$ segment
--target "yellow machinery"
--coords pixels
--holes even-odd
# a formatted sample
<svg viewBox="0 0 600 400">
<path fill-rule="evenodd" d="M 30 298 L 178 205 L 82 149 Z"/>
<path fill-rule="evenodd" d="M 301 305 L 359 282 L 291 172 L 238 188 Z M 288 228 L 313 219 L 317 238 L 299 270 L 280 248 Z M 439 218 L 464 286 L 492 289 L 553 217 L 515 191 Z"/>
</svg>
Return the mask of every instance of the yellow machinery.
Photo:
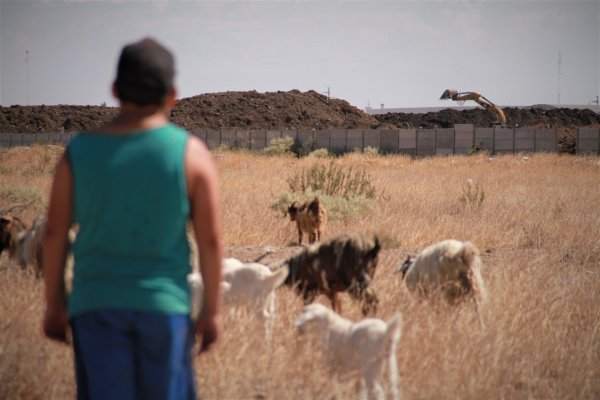
<svg viewBox="0 0 600 400">
<path fill-rule="evenodd" d="M 457 90 L 449 89 L 445 90 L 440 98 L 442 100 L 451 99 L 455 101 L 460 101 L 471 100 L 477 103 L 487 110 L 495 114 L 497 117 L 496 125 L 500 125 L 502 127 L 506 127 L 506 118 L 504 113 L 502 109 L 486 98 L 478 93 L 474 92 L 458 92 Z"/>
</svg>

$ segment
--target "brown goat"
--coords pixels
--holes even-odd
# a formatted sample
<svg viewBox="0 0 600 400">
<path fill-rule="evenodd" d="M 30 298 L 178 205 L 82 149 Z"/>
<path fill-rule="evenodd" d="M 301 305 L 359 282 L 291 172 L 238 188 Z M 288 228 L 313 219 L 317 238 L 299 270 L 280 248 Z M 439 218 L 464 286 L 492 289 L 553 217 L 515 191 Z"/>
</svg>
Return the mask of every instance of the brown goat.
<svg viewBox="0 0 600 400">
<path fill-rule="evenodd" d="M 295 221 L 297 226 L 299 238 L 299 244 L 302 245 L 303 237 L 303 233 L 306 232 L 308 236 L 309 243 L 313 243 L 316 241 L 320 241 L 327 221 L 327 214 L 325 209 L 317 196 L 301 204 L 295 201 L 288 207 L 287 213 L 289 213 L 291 221 Z"/>
<path fill-rule="evenodd" d="M 4 250 L 8 250 L 9 258 L 16 259 L 19 248 L 19 236 L 28 229 L 28 225 L 19 218 L 8 213 L 3 213 L 0 217 L 0 255 Z"/>
<path fill-rule="evenodd" d="M 373 278 L 378 261 L 378 255 L 382 245 L 376 235 L 372 240 L 361 234 L 352 235 L 342 235 L 329 240 L 311 245 L 295 256 L 288 259 L 283 263 L 289 267 L 289 274 L 284 284 L 288 286 L 295 286 L 298 293 L 303 296 L 305 304 L 312 303 L 318 294 L 325 294 L 330 300 L 333 308 L 336 312 L 341 313 L 341 305 L 337 294 L 341 292 L 348 292 L 351 297 L 362 302 L 362 311 L 364 315 L 376 310 L 378 299 L 369 286 Z"/>
<path fill-rule="evenodd" d="M 32 265 L 35 269 L 36 276 L 40 277 L 42 274 L 42 241 L 47 222 L 47 218 L 44 214 L 36 218 L 31 225 L 25 223 L 17 217 L 9 213 L 5 213 L 0 216 L 0 255 L 7 247 L 10 259 L 15 261 L 23 270 Z"/>
<path fill-rule="evenodd" d="M 23 269 L 30 266 L 34 267 L 36 276 L 40 278 L 43 274 L 42 261 L 42 245 L 43 237 L 47 224 L 47 216 L 44 214 L 39 216 L 32 222 L 31 226 L 25 223 L 19 218 L 8 213 L 0 214 L 0 254 L 8 248 L 9 258 L 15 262 Z M 69 251 L 67 262 L 66 274 L 71 275 L 72 263 L 71 254 Z M 74 243 L 76 233 L 74 229 L 69 230 L 69 247 Z"/>
</svg>

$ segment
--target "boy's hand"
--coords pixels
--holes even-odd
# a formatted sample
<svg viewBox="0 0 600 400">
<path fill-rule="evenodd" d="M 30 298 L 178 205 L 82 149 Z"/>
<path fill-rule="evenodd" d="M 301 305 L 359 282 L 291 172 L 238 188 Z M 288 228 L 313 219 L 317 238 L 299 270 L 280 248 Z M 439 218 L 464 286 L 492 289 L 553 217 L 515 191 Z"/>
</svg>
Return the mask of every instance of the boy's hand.
<svg viewBox="0 0 600 400">
<path fill-rule="evenodd" d="M 196 335 L 201 336 L 201 345 L 198 354 L 211 350 L 213 346 L 217 343 L 221 335 L 222 327 L 221 318 L 219 314 L 209 316 L 203 316 L 201 315 L 196 323 L 195 330 Z"/>
<path fill-rule="evenodd" d="M 66 309 L 62 308 L 53 308 L 47 307 L 44 317 L 43 324 L 43 331 L 46 337 L 59 342 L 67 344 L 67 339 L 68 319 Z"/>
</svg>

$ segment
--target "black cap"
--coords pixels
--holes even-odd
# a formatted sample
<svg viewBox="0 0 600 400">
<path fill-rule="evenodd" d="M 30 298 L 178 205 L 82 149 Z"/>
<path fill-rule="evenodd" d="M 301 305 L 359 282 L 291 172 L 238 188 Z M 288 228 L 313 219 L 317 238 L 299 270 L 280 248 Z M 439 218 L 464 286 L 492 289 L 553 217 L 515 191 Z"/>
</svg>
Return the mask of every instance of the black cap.
<svg viewBox="0 0 600 400">
<path fill-rule="evenodd" d="M 134 103 L 139 105 L 162 104 L 166 96 L 173 88 L 175 71 L 174 66 L 174 58 L 170 51 L 151 38 L 147 38 L 138 42 L 125 46 L 122 51 L 118 62 L 117 75 L 115 83 L 118 97 L 121 101 Z"/>
</svg>

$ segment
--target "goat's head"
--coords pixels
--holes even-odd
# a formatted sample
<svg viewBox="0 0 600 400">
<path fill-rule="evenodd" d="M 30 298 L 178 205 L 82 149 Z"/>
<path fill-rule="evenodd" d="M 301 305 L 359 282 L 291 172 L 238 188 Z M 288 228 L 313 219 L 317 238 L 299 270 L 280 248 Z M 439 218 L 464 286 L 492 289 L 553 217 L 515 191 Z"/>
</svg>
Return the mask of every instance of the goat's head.
<svg viewBox="0 0 600 400">
<path fill-rule="evenodd" d="M 334 312 L 322 304 L 318 303 L 313 303 L 306 306 L 299 318 L 295 321 L 295 325 L 301 335 L 309 330 L 312 332 L 323 332 L 328 327 L 330 319 L 329 314 Z"/>
<path fill-rule="evenodd" d="M 363 254 L 362 261 L 365 265 L 365 270 L 368 274 L 370 278 L 373 278 L 379 259 L 378 256 L 381 249 L 381 244 L 379 239 L 377 235 L 375 235 L 371 247 L 365 248 Z"/>
<path fill-rule="evenodd" d="M 288 206 L 287 212 L 290 216 L 290 220 L 293 221 L 295 221 L 299 208 L 298 204 L 295 200 L 294 203 L 293 201 L 289 207 Z"/>
<path fill-rule="evenodd" d="M 11 226 L 13 222 L 11 216 L 3 215 L 0 218 L 0 255 L 4 249 L 9 246 L 11 238 Z"/>
<path fill-rule="evenodd" d="M 18 239 L 17 237 L 20 232 L 28 227 L 17 217 L 12 214 L 17 210 L 27 207 L 33 203 L 31 202 L 27 204 L 17 204 L 0 210 L 0 255 L 4 249 L 8 248 L 10 249 Z"/>
<path fill-rule="evenodd" d="M 415 261 L 413 257 L 411 255 L 407 255 L 406 259 L 403 262 L 394 272 L 394 274 L 400 273 L 402 274 L 402 278 L 404 278 L 409 268 L 413 265 Z"/>
<path fill-rule="evenodd" d="M 27 227 L 22 222 L 18 217 L 13 216 L 9 214 L 4 214 L 0 216 L 0 255 L 4 249 L 9 248 L 18 240 L 18 234 Z"/>
<path fill-rule="evenodd" d="M 318 215 L 320 206 L 319 198 L 317 197 L 314 198 L 314 199 L 309 202 L 308 207 L 309 212 L 313 214 L 314 215 Z"/>
</svg>

